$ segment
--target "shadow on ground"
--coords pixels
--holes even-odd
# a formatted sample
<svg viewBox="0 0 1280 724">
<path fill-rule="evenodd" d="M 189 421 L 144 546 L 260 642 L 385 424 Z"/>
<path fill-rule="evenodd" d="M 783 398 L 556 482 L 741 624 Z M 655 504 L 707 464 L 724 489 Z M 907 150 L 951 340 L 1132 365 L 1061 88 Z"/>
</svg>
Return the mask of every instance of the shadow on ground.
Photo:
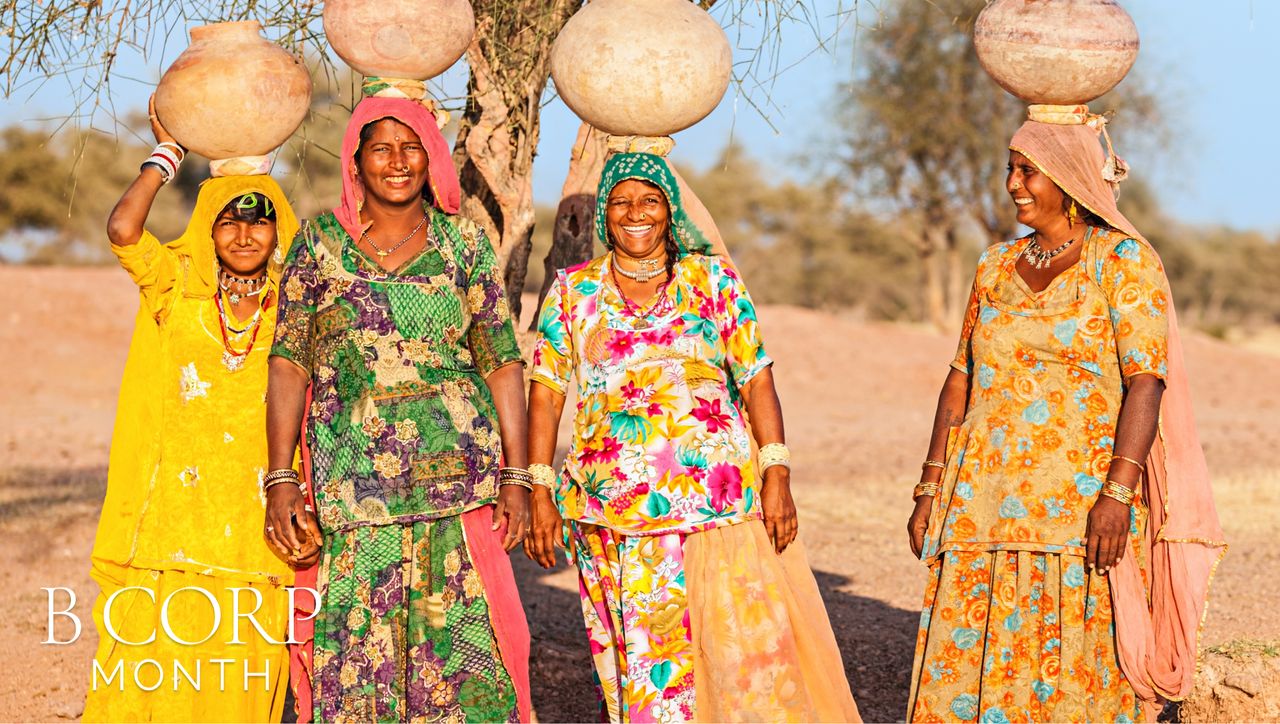
<svg viewBox="0 0 1280 724">
<path fill-rule="evenodd" d="M 53 512 L 64 512 L 66 508 L 75 509 L 82 506 L 91 506 L 95 514 L 105 494 L 106 466 L 90 466 L 69 469 L 30 467 L 17 467 L 0 470 L 0 528 L 21 522 L 25 518 L 39 518 Z"/>
<path fill-rule="evenodd" d="M 905 715 L 918 613 L 891 607 L 879 601 L 849 593 L 841 589 L 850 582 L 846 576 L 820 571 L 815 572 L 862 716 L 867 721 L 901 721 Z M 532 643 L 530 674 L 533 702 L 540 722 L 586 722 L 598 720 L 591 664 L 578 595 L 545 582 L 547 573 L 518 553 L 513 558 L 515 573 L 530 624 Z"/>
</svg>

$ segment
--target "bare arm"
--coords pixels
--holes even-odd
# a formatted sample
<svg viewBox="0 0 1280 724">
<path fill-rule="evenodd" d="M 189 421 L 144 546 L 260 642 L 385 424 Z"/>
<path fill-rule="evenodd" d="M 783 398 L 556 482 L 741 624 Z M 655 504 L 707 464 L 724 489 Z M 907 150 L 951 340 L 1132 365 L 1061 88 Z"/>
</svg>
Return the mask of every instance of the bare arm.
<svg viewBox="0 0 1280 724">
<path fill-rule="evenodd" d="M 945 380 L 939 395 L 927 457 L 930 461 L 945 462 L 946 446 L 950 429 L 962 423 L 967 410 L 970 376 L 952 367 Z M 908 521 L 909 542 L 914 556 L 919 557 L 922 549 L 924 536 L 928 526 L 929 512 L 934 496 L 921 496 L 915 500 L 915 507 Z M 921 481 L 938 483 L 944 470 L 934 466 L 922 467 Z"/>
<path fill-rule="evenodd" d="M 527 468 L 527 423 L 526 419 L 523 368 L 521 364 L 511 363 L 494 370 L 484 379 L 495 403 L 501 436 L 501 443 L 506 467 Z M 498 502 L 495 508 L 493 523 L 494 531 L 500 527 L 503 517 L 507 518 L 507 532 L 503 543 L 505 550 L 510 551 L 525 538 L 529 524 L 529 491 L 517 485 L 503 485 L 499 487 Z"/>
<path fill-rule="evenodd" d="M 1106 478 L 1134 490 L 1140 482 L 1143 468 L 1120 458 L 1127 458 L 1144 463 L 1157 433 L 1160 405 L 1165 386 L 1163 380 L 1151 374 L 1138 374 L 1130 378 L 1118 417 L 1112 463 Z M 1127 548 L 1126 540 L 1130 526 L 1130 507 L 1119 501 L 1104 495 L 1099 495 L 1088 515 L 1086 531 L 1086 563 L 1099 573 L 1105 573 L 1122 559 Z"/>
<path fill-rule="evenodd" d="M 761 492 L 761 504 L 766 530 L 778 553 L 782 553 L 798 536 L 798 517 L 790 488 L 791 472 L 786 465 L 772 465 L 764 471 Z M 758 445 L 763 446 L 772 443 L 786 443 L 782 411 L 772 373 L 772 367 L 767 367 L 749 380 L 740 390 L 746 406 L 752 432 Z"/>
<path fill-rule="evenodd" d="M 109 215 L 107 226 L 108 239 L 115 246 L 130 246 L 136 244 L 141 238 L 150 209 L 164 181 L 164 176 L 156 167 L 148 165 L 142 168 L 138 176 L 126 190 Z M 152 130 L 157 142 L 174 144 L 174 139 L 159 123 L 155 113 L 153 96 L 150 102 L 149 112 Z"/>
<path fill-rule="evenodd" d="M 309 377 L 301 367 L 285 358 L 272 355 L 269 360 L 266 414 L 269 471 L 293 467 L 295 453 L 299 441 Z M 313 514 L 305 510 L 305 500 L 299 487 L 289 484 L 273 485 L 267 492 L 267 504 L 265 537 L 269 542 L 296 564 L 308 539 L 318 548 L 320 544 L 320 533 Z M 295 521 L 303 534 L 299 535 L 295 528 Z M 307 546 L 310 553 L 316 550 Z"/>
<path fill-rule="evenodd" d="M 530 464 L 539 463 L 551 466 L 554 459 L 559 424 L 567 397 L 545 385 L 535 382 L 530 385 L 528 423 L 528 454 Z M 526 555 L 545 568 L 555 567 L 555 548 L 560 542 L 559 533 L 562 523 L 552 492 L 544 487 L 535 486 L 532 496 L 532 532 L 525 542 Z"/>
</svg>

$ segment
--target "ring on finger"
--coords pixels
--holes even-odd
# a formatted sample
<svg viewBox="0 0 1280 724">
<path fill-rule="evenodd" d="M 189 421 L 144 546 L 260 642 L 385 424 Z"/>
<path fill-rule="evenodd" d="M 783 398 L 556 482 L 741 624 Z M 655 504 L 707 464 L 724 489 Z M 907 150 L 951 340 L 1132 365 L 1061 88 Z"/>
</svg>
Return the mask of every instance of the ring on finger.
<svg viewBox="0 0 1280 724">
<path fill-rule="evenodd" d="M 266 528 L 266 532 L 271 533 L 269 532 L 273 532 L 274 529 L 272 525 L 267 525 Z"/>
</svg>

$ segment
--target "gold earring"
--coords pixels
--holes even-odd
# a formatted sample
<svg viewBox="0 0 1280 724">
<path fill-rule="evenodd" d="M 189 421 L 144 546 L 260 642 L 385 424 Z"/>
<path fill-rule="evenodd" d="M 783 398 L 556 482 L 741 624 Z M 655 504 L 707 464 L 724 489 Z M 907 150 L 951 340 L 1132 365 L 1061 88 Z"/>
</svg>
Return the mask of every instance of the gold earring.
<svg viewBox="0 0 1280 724">
<path fill-rule="evenodd" d="M 1066 215 L 1068 219 L 1069 228 L 1073 228 L 1075 223 L 1079 220 L 1078 207 L 1073 199 Z"/>
</svg>

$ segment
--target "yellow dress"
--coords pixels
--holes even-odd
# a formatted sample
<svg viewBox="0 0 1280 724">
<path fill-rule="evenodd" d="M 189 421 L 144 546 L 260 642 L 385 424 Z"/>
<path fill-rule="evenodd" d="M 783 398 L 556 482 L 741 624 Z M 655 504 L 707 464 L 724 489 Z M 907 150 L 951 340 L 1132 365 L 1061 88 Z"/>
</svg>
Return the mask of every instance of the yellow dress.
<svg viewBox="0 0 1280 724">
<path fill-rule="evenodd" d="M 280 721 L 287 684 L 288 660 L 284 642 L 290 609 L 284 588 L 293 583 L 293 574 L 263 540 L 265 498 L 260 485 L 267 459 L 265 404 L 268 358 L 275 325 L 274 301 L 282 260 L 298 224 L 279 186 L 267 176 L 213 178 L 203 184 L 186 233 L 166 246 L 146 232 L 136 245 L 112 249 L 140 289 L 141 301 L 120 394 L 111 452 L 107 491 L 94 547 L 92 575 L 103 589 L 93 609 L 100 639 L 84 714 L 85 721 Z M 270 262 L 268 292 L 252 348 L 241 361 L 226 356 L 215 299 L 217 261 L 211 236 L 212 224 L 226 203 L 251 191 L 265 194 L 276 205 L 279 251 Z M 234 347 L 243 351 L 250 334 Z M 110 600 L 110 621 L 103 615 Z"/>
</svg>

